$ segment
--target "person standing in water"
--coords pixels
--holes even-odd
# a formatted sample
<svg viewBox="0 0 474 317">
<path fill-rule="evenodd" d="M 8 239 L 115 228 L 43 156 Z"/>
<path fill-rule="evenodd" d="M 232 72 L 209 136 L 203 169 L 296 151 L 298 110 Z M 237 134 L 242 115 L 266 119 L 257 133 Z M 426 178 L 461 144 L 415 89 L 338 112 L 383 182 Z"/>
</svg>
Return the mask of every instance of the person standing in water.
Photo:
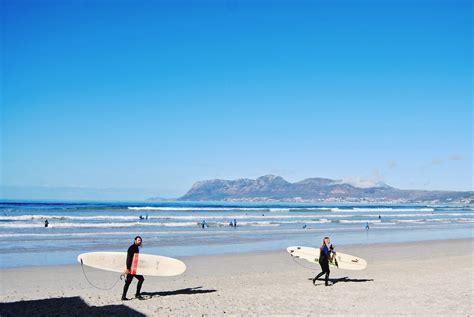
<svg viewBox="0 0 474 317">
<path fill-rule="evenodd" d="M 145 299 L 141 295 L 140 291 L 145 278 L 141 275 L 137 275 L 131 272 L 132 264 L 134 257 L 134 255 L 139 253 L 139 248 L 142 243 L 142 237 L 138 236 L 134 238 L 134 243 L 129 247 L 127 252 L 126 269 L 124 273 L 126 276 L 125 284 L 123 289 L 122 300 L 128 300 L 128 298 L 126 297 L 128 289 L 132 281 L 133 277 L 137 278 L 138 282 L 135 297 L 140 300 Z"/>
<path fill-rule="evenodd" d="M 315 285 L 317 279 L 323 275 L 323 274 L 327 274 L 325 276 L 325 285 L 328 286 L 333 285 L 329 283 L 330 268 L 329 270 L 329 262 L 331 259 L 331 253 L 336 254 L 328 236 L 323 239 L 322 245 L 320 249 L 319 263 L 321 267 L 322 271 L 322 272 L 317 275 L 313 280 L 313 284 Z"/>
<path fill-rule="evenodd" d="M 49 223 L 47 219 L 44 221 L 44 227 L 48 227 Z"/>
</svg>

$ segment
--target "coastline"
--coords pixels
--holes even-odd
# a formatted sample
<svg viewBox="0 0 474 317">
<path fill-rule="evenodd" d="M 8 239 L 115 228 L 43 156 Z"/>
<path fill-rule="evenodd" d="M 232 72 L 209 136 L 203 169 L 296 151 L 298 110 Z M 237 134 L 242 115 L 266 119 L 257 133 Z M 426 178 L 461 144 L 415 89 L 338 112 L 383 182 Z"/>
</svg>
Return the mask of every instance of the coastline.
<svg viewBox="0 0 474 317">
<path fill-rule="evenodd" d="M 297 315 L 336 314 L 372 315 L 382 314 L 386 315 L 411 314 L 466 315 L 473 314 L 474 284 L 472 265 L 474 261 L 474 239 L 462 239 L 353 246 L 335 248 L 342 252 L 356 255 L 368 260 L 368 269 L 361 271 L 347 271 L 332 269 L 331 275 L 334 285 L 326 288 L 321 281 L 314 287 L 309 279 L 319 272 L 319 267 L 306 262 L 295 263 L 285 250 L 186 257 L 178 257 L 186 263 L 188 269 L 183 275 L 169 278 L 146 277 L 142 291 L 148 299 L 144 301 L 133 300 L 125 302 L 119 301 L 123 283 L 119 281 L 113 289 L 106 291 L 95 289 L 85 280 L 80 265 L 11 268 L 0 270 L 1 281 L 0 312 L 2 316 L 67 314 L 73 311 L 79 315 L 110 315 L 123 314 L 140 316 L 165 315 L 257 315 L 274 314 Z M 118 281 L 117 273 L 85 268 L 88 278 L 98 286 L 108 288 Z M 129 297 L 134 293 L 136 284 L 134 280 L 129 291 Z"/>
</svg>

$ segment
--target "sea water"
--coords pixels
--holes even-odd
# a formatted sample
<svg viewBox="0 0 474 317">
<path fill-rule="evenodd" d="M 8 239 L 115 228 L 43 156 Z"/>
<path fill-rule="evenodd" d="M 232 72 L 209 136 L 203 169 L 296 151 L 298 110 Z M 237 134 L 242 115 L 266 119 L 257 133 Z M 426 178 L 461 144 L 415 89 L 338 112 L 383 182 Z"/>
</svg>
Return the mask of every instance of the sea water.
<svg viewBox="0 0 474 317">
<path fill-rule="evenodd" d="M 474 205 L 466 205 L 335 204 L 255 203 L 150 202 L 108 203 L 80 202 L 27 202 L 1 201 L 0 206 L 0 268 L 20 266 L 74 264 L 79 253 L 98 251 L 126 251 L 136 235 L 143 237 L 142 252 L 173 257 L 259 251 L 284 250 L 290 245 L 319 246 L 324 236 L 331 236 L 333 244 L 337 246 L 467 238 L 473 238 L 474 229 Z M 48 227 L 43 226 L 46 219 L 49 223 Z M 237 227 L 229 226 L 235 220 Z"/>
</svg>

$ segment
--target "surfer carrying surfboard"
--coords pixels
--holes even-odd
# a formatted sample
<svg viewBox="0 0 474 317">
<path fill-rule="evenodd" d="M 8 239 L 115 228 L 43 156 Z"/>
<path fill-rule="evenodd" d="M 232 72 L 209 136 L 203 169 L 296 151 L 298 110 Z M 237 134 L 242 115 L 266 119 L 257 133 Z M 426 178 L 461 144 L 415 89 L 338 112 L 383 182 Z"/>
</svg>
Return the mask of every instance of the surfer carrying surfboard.
<svg viewBox="0 0 474 317">
<path fill-rule="evenodd" d="M 313 280 L 313 284 L 315 285 L 317 279 L 323 275 L 323 274 L 327 274 L 325 276 L 325 285 L 328 286 L 333 285 L 329 283 L 330 268 L 329 270 L 329 261 L 331 261 L 332 257 L 332 256 L 336 254 L 328 236 L 323 239 L 322 245 L 320 249 L 319 263 L 321 267 L 322 271 L 322 272 L 317 275 Z"/>
<path fill-rule="evenodd" d="M 142 243 L 142 237 L 138 236 L 134 238 L 134 243 L 129 247 L 127 252 L 126 269 L 124 275 L 126 274 L 126 278 L 122 296 L 121 300 L 128 300 L 128 298 L 126 297 L 128 289 L 134 277 L 138 279 L 138 282 L 135 297 L 140 300 L 145 299 L 141 295 L 140 291 L 143 283 L 144 279 L 143 275 L 136 275 L 136 268 L 138 261 L 139 248 Z"/>
</svg>

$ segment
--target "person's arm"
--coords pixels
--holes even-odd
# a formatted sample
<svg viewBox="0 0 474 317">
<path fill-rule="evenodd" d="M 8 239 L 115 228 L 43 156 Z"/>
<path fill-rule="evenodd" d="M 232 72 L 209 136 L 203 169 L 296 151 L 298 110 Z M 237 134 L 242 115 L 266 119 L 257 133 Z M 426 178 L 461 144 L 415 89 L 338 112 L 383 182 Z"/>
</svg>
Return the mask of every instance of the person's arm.
<svg viewBox="0 0 474 317">
<path fill-rule="evenodd" d="M 332 253 L 330 257 L 330 261 L 338 267 L 338 262 L 336 258 L 336 251 L 335 253 L 334 248 L 332 244 L 331 244 L 329 249 L 330 253 Z"/>
<path fill-rule="evenodd" d="M 130 271 L 133 259 L 134 254 L 133 247 L 134 246 L 130 246 L 127 252 L 126 268 L 127 274 Z"/>
</svg>

